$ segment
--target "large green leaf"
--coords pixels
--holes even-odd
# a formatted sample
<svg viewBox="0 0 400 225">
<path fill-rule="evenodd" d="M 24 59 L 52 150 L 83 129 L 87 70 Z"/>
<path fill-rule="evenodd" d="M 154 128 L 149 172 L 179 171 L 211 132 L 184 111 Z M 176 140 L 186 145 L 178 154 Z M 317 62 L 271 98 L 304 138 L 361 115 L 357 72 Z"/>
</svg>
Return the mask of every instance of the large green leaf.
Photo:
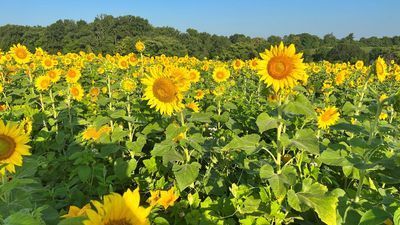
<svg viewBox="0 0 400 225">
<path fill-rule="evenodd" d="M 364 213 L 361 218 L 360 221 L 359 225 L 363 225 L 382 224 L 386 219 L 390 218 L 390 216 L 387 212 L 382 209 L 378 208 L 373 208 Z"/>
<path fill-rule="evenodd" d="M 257 118 L 256 123 L 259 129 L 259 132 L 262 133 L 267 130 L 272 129 L 277 127 L 278 123 L 277 119 L 273 118 L 271 118 L 268 114 L 264 112 L 265 113 L 261 113 Z"/>
<path fill-rule="evenodd" d="M 318 140 L 314 131 L 310 129 L 304 129 L 296 132 L 294 139 L 291 139 L 291 144 L 296 146 L 299 149 L 314 154 L 319 154 L 319 145 Z"/>
<path fill-rule="evenodd" d="M 173 167 L 173 171 L 177 182 L 178 188 L 182 191 L 194 182 L 198 176 L 201 165 L 196 162 L 192 162 L 194 163 L 181 165 L 175 164 Z"/>
<path fill-rule="evenodd" d="M 345 150 L 337 150 L 327 149 L 322 152 L 320 158 L 319 156 L 319 161 L 320 159 L 322 163 L 333 166 L 347 166 L 351 165 L 349 161 L 346 159 L 347 153 Z"/>
<path fill-rule="evenodd" d="M 314 110 L 314 108 L 310 101 L 302 94 L 298 94 L 300 95 L 297 95 L 295 100 L 288 103 L 284 108 L 284 112 L 288 113 L 304 115 L 309 118 L 316 118 L 316 114 Z"/>
<path fill-rule="evenodd" d="M 242 137 L 234 137 L 233 140 L 224 147 L 223 150 L 232 150 L 230 149 L 244 150 L 247 154 L 251 154 L 252 153 L 258 148 L 260 139 L 260 136 L 256 134 L 249 134 L 251 135 L 246 135 Z"/>
<path fill-rule="evenodd" d="M 331 195 L 327 195 L 327 187 L 323 185 L 316 182 L 313 184 L 311 179 L 308 178 L 303 181 L 303 187 L 301 192 L 294 193 L 294 191 L 288 191 L 288 202 L 290 206 L 294 209 L 298 211 L 303 212 L 311 208 L 316 212 L 318 216 L 322 221 L 328 225 L 336 225 L 336 211 L 338 200 L 336 196 Z"/>
</svg>

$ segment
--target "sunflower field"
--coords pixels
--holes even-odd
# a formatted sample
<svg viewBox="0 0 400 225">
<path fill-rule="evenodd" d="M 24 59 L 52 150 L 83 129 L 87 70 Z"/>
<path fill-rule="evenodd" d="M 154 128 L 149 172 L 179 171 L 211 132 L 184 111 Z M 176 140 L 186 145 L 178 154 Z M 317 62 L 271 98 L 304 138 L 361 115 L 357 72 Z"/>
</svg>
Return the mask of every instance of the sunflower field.
<svg viewBox="0 0 400 225">
<path fill-rule="evenodd" d="M 223 61 L 182 57 L 153 56 L 146 53 L 145 42 L 134 43 L 136 52 L 125 55 L 104 55 L 84 52 L 52 55 L 39 48 L 30 52 L 25 46 L 18 44 L 0 54 L 0 224 L 11 225 L 79 225 L 166 225 L 171 224 L 208 225 L 327 224 L 400 225 L 400 66 L 380 57 L 373 62 L 339 63 L 321 62 L 305 63 L 293 44 L 273 46 L 251 60 Z"/>
</svg>

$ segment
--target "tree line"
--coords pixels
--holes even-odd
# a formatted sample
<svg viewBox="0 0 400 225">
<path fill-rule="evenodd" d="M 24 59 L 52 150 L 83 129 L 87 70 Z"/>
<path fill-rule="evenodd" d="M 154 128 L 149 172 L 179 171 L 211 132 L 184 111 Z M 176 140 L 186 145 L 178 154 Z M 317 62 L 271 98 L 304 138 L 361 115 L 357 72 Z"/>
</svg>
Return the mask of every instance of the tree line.
<svg viewBox="0 0 400 225">
<path fill-rule="evenodd" d="M 379 37 L 362 38 L 355 41 L 353 33 L 340 39 L 331 34 L 321 37 L 307 33 L 286 35 L 282 37 L 278 36 L 270 36 L 266 38 L 257 37 L 253 38 L 242 34 L 236 34 L 229 36 L 216 35 L 198 31 L 194 29 L 187 29 L 185 33 L 171 27 L 154 27 L 145 19 L 135 16 L 126 16 L 114 17 L 110 15 L 100 15 L 92 22 L 68 20 L 59 20 L 48 26 L 33 26 L 5 25 L 0 27 L 0 49 L 7 50 L 15 43 L 25 44 L 32 52 L 38 46 L 51 53 L 63 52 L 62 53 L 83 51 L 107 54 L 126 54 L 134 51 L 134 43 L 138 40 L 144 41 L 146 45 L 146 53 L 152 55 L 183 56 L 187 55 L 201 58 L 228 60 L 237 58 L 246 59 L 257 57 L 258 53 L 281 42 L 295 44 L 297 49 L 303 52 L 306 61 L 313 61 L 328 60 L 333 62 L 344 61 L 354 62 L 359 59 L 363 60 L 367 63 L 375 59 L 380 55 L 387 59 L 399 62 L 400 56 L 400 36 L 377 38 Z"/>
</svg>

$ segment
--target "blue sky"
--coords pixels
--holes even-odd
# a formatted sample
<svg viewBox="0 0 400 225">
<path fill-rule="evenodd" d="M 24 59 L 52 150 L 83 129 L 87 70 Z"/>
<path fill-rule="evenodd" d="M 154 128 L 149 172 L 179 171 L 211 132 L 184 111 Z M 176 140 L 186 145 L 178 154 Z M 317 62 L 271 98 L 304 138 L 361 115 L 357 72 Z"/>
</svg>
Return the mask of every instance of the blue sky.
<svg viewBox="0 0 400 225">
<path fill-rule="evenodd" d="M 127 15 L 134 15 L 143 17 L 155 26 L 169 26 L 184 31 L 188 28 L 193 28 L 198 30 L 221 35 L 230 35 L 236 33 L 240 33 L 254 37 L 267 37 L 271 35 L 283 36 L 287 34 L 307 32 L 321 36 L 328 33 L 332 33 L 338 37 L 343 37 L 350 33 L 354 33 L 356 38 L 375 36 L 389 36 L 400 35 L 400 0 L 394 0 L 63 0 L 1 0 L 0 25 L 8 24 L 31 25 L 48 25 L 59 19 L 68 19 L 92 21 L 98 14 L 109 14 L 114 16 Z"/>
</svg>

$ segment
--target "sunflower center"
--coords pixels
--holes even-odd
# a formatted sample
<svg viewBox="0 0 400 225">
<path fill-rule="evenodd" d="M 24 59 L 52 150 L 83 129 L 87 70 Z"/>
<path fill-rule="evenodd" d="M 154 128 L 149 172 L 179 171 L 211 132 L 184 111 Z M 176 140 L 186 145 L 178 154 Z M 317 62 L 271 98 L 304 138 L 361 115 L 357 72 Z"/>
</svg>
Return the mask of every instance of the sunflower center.
<svg viewBox="0 0 400 225">
<path fill-rule="evenodd" d="M 153 93 L 155 97 L 159 100 L 163 102 L 169 103 L 174 101 L 178 92 L 178 91 L 175 85 L 170 79 L 166 78 L 159 78 L 154 82 L 153 89 Z"/>
<path fill-rule="evenodd" d="M 121 64 L 122 67 L 127 67 L 128 66 L 126 61 L 122 61 Z"/>
<path fill-rule="evenodd" d="M 50 66 L 52 65 L 52 61 L 48 60 L 46 60 L 45 63 L 45 65 L 49 67 Z"/>
<path fill-rule="evenodd" d="M 279 80 L 286 78 L 291 75 L 293 69 L 293 63 L 292 63 L 290 58 L 289 57 L 281 56 L 278 56 L 271 58 L 267 66 L 268 74 L 273 78 Z"/>
<path fill-rule="evenodd" d="M 68 76 L 72 78 L 75 78 L 76 76 L 76 72 L 72 70 L 70 72 L 69 70 Z"/>
<path fill-rule="evenodd" d="M 14 152 L 16 148 L 16 144 L 14 140 L 8 136 L 2 135 L 0 135 L 0 161 L 6 159 L 8 159 Z"/>
<path fill-rule="evenodd" d="M 117 220 L 111 220 L 104 224 L 107 225 L 134 225 L 131 222 L 125 219 L 121 219 Z"/>
<path fill-rule="evenodd" d="M 27 52 L 23 49 L 17 49 L 15 53 L 16 56 L 21 59 L 25 59 L 27 56 Z"/>
<path fill-rule="evenodd" d="M 222 71 L 218 71 L 216 75 L 218 79 L 223 79 L 225 77 L 225 73 Z"/>
<path fill-rule="evenodd" d="M 330 120 L 333 116 L 335 113 L 335 111 L 331 110 L 329 110 L 324 113 L 323 114 L 321 118 L 321 120 L 325 122 Z"/>
<path fill-rule="evenodd" d="M 77 88 L 73 88 L 72 87 L 71 92 L 73 96 L 78 96 L 79 94 L 79 90 Z"/>
<path fill-rule="evenodd" d="M 376 65 L 377 74 L 378 73 L 379 74 L 383 74 L 384 68 L 383 70 L 383 65 L 379 63 Z"/>
</svg>

